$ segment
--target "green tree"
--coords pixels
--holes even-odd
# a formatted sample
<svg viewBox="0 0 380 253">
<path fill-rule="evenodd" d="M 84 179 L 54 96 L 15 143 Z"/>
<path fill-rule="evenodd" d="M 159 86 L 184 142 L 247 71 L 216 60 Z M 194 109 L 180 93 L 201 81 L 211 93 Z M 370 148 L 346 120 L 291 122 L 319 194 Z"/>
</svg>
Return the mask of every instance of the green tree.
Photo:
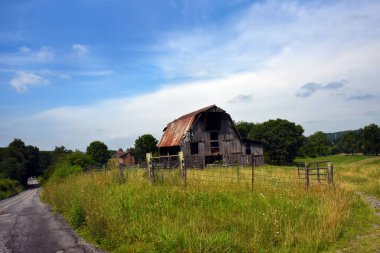
<svg viewBox="0 0 380 253">
<path fill-rule="evenodd" d="M 145 134 L 143 135 L 138 137 L 135 141 L 134 150 L 134 154 L 138 161 L 145 161 L 146 152 L 147 153 L 156 153 L 158 150 L 157 146 L 158 142 L 158 140 L 150 134 Z"/>
<path fill-rule="evenodd" d="M 362 132 L 362 137 L 364 152 L 366 154 L 373 154 L 378 155 L 380 151 L 380 128 L 375 124 L 371 124 L 364 127 L 361 132 Z"/>
<path fill-rule="evenodd" d="M 255 124 L 250 122 L 240 121 L 235 124 L 242 138 L 244 139 L 248 138 L 249 132 L 254 128 Z"/>
<path fill-rule="evenodd" d="M 76 151 L 66 155 L 65 158 L 71 166 L 77 165 L 84 169 L 89 166 L 94 162 L 90 156 L 90 155 L 87 154 L 80 151 Z M 108 159 L 107 160 L 108 162 Z"/>
<path fill-rule="evenodd" d="M 8 172 L 7 173 L 9 178 L 13 179 L 18 180 L 21 184 L 26 185 L 28 176 L 27 170 L 26 147 L 24 143 L 21 139 L 14 139 L 8 146 L 7 150 L 8 152 L 8 156 L 6 159 L 6 163 L 7 165 L 12 164 L 12 167 L 7 168 Z"/>
<path fill-rule="evenodd" d="M 305 153 L 308 156 L 314 157 L 319 156 L 325 156 L 328 154 L 329 148 L 329 142 L 326 134 L 321 131 L 318 131 L 306 138 Z"/>
<path fill-rule="evenodd" d="M 296 155 L 298 150 L 301 146 L 303 141 L 303 127 L 287 120 L 281 119 L 276 120 L 269 120 L 263 123 L 259 124 L 255 124 L 248 134 L 248 138 L 260 141 L 263 143 L 265 157 L 267 162 L 269 163 L 282 165 L 292 163 Z"/>
<path fill-rule="evenodd" d="M 349 131 L 345 133 L 344 133 L 338 144 L 340 150 L 346 153 L 350 153 L 353 154 L 358 151 L 359 151 L 360 147 L 360 142 L 359 137 L 360 137 L 358 133 L 354 131 Z"/>
<path fill-rule="evenodd" d="M 105 164 L 111 157 L 107 146 L 102 142 L 99 141 L 95 141 L 91 143 L 90 144 L 87 148 L 86 152 L 92 159 L 94 161 L 97 163 L 101 164 Z"/>
</svg>

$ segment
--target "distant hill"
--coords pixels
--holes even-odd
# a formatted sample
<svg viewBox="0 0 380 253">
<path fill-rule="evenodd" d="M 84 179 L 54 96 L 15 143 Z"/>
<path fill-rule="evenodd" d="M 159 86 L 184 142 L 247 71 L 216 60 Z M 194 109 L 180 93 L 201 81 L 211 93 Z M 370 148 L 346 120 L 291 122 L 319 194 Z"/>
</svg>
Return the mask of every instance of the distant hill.
<svg viewBox="0 0 380 253">
<path fill-rule="evenodd" d="M 340 139 L 344 134 L 351 131 L 355 131 L 355 132 L 359 130 L 345 130 L 347 131 L 342 131 L 331 133 L 326 133 L 328 140 L 332 142 L 333 143 L 334 143 Z"/>
</svg>

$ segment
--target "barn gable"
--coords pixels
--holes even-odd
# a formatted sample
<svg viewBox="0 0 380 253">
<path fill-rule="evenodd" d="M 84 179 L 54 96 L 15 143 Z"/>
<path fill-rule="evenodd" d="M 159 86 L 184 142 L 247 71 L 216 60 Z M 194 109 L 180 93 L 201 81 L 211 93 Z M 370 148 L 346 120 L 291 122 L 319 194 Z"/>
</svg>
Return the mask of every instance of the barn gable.
<svg viewBox="0 0 380 253">
<path fill-rule="evenodd" d="M 249 141 L 243 140 L 240 135 L 230 115 L 220 108 L 215 105 L 211 105 L 180 117 L 171 122 L 165 127 L 163 135 L 158 145 L 160 151 L 160 155 L 172 155 L 176 154 L 181 150 L 185 156 L 196 156 L 196 160 L 202 160 L 204 164 L 212 163 L 216 161 L 222 161 L 226 163 L 239 163 L 243 156 L 259 153 L 262 156 L 262 148 L 260 144 L 256 145 Z"/>
</svg>

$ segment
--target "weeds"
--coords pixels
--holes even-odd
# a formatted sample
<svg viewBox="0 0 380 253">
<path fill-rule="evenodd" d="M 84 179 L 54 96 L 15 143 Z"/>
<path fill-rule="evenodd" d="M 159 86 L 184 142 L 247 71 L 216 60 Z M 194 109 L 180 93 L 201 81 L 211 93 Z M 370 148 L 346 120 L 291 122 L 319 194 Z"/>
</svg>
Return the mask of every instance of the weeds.
<svg viewBox="0 0 380 253">
<path fill-rule="evenodd" d="M 13 180 L 8 178 L 0 178 L 0 200 L 7 198 L 13 195 L 15 195 L 23 190 L 23 188 L 17 180 Z"/>
<path fill-rule="evenodd" d="M 343 232 L 350 219 L 353 192 L 336 187 L 314 187 L 309 191 L 305 191 L 302 187 L 288 191 L 276 186 L 247 191 L 246 186 L 225 182 L 223 190 L 210 184 L 193 186 L 189 184 L 186 190 L 179 186 L 168 185 L 162 180 L 166 175 L 159 175 L 157 184 L 151 185 L 143 170 L 136 170 L 126 173 L 124 182 L 117 179 L 120 175 L 118 170 L 84 173 L 68 178 L 64 181 L 49 183 L 44 187 L 43 198 L 64 215 L 74 227 L 78 227 L 81 235 L 107 250 L 118 252 L 171 252 L 175 251 L 190 252 L 317 252 L 328 248 Z"/>
</svg>

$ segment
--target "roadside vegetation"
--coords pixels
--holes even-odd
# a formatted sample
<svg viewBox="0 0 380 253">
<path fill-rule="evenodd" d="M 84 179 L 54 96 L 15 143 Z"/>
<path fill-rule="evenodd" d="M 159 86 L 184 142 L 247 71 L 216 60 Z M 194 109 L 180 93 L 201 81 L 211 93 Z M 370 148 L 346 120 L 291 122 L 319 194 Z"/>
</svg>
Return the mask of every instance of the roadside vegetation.
<svg viewBox="0 0 380 253">
<path fill-rule="evenodd" d="M 376 252 L 380 244 L 379 237 L 370 238 L 369 234 L 376 236 L 380 234 L 373 224 L 379 224 L 379 219 L 374 215 L 374 211 L 354 192 L 358 190 L 373 194 L 380 185 L 373 177 L 373 173 L 378 173 L 379 158 L 360 156 L 333 156 L 325 158 L 334 162 L 336 174 L 336 187 L 324 186 L 314 186 L 306 192 L 303 187 L 274 186 L 256 189 L 252 192 L 236 184 L 224 184 L 223 189 L 212 184 L 194 187 L 189 184 L 186 190 L 167 180 L 151 186 L 146 171 L 140 170 L 131 171 L 122 176 L 119 170 L 115 169 L 77 173 L 60 180 L 48 182 L 43 189 L 43 199 L 53 206 L 54 210 L 62 214 L 79 233 L 88 240 L 106 250 L 113 252 L 273 252 L 327 252 L 343 248 L 345 252 L 355 252 L 359 251 Z M 362 177 L 375 186 L 368 189 L 364 180 L 358 182 L 349 178 L 354 173 L 369 167 L 372 172 L 362 173 Z"/>
<path fill-rule="evenodd" d="M 23 190 L 23 188 L 19 183 L 17 180 L 13 180 L 8 178 L 0 178 L 0 200 L 7 198 L 11 196 L 15 195 Z"/>
</svg>

